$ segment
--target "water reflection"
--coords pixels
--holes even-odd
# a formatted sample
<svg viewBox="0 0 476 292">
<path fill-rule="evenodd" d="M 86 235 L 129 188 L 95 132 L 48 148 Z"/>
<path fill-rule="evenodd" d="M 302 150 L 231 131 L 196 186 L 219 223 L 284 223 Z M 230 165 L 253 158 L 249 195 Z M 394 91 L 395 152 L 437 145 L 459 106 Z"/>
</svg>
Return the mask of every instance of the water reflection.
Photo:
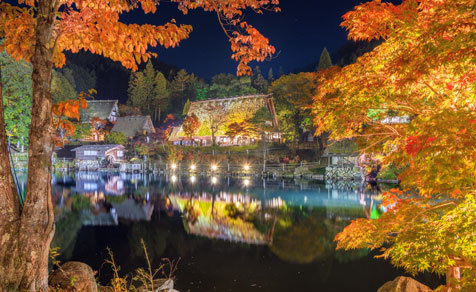
<svg viewBox="0 0 476 292">
<path fill-rule="evenodd" d="M 185 284 L 195 277 L 193 273 L 200 271 L 200 279 L 204 281 L 208 278 L 217 286 L 217 291 L 228 291 L 229 282 L 225 281 L 221 284 L 217 278 L 229 279 L 248 270 L 262 277 L 263 285 L 269 285 L 268 291 L 291 291 L 292 287 L 280 284 L 280 278 L 291 277 L 286 281 L 298 281 L 298 276 L 286 274 L 295 266 L 313 265 L 313 273 L 319 273 L 319 281 L 330 282 L 334 288 L 342 284 L 329 279 L 342 272 L 335 270 L 337 266 L 363 259 L 371 261 L 366 250 L 351 252 L 335 251 L 334 237 L 353 219 L 364 217 L 373 218 L 381 214 L 379 188 L 351 183 L 319 183 L 304 181 L 263 180 L 247 178 L 203 177 L 194 176 L 184 177 L 179 175 L 161 176 L 150 174 L 127 174 L 73 173 L 68 175 L 56 174 L 53 179 L 53 196 L 57 221 L 56 232 L 52 246 L 61 246 L 62 260 L 83 260 L 97 269 L 104 261 L 106 245 L 115 251 L 118 262 L 126 272 L 142 265 L 141 237 L 146 242 L 152 259 L 157 262 L 161 257 L 182 258 L 186 265 L 193 263 L 197 266 L 185 266 L 178 278 L 185 278 Z M 311 276 L 303 280 L 300 275 L 299 281 L 307 281 L 303 287 L 313 288 L 317 284 L 315 277 Z M 212 291 L 212 286 L 200 289 L 182 284 L 179 290 Z M 239 272 L 233 268 L 238 264 L 242 268 Z M 260 254 L 259 261 L 256 257 L 255 253 Z M 241 291 L 246 291 L 246 287 L 241 287 Z"/>
<path fill-rule="evenodd" d="M 296 234 L 288 237 L 297 238 L 301 235 L 312 234 L 310 241 L 317 242 L 324 238 L 324 230 L 339 230 L 351 219 L 362 217 L 374 218 L 382 212 L 378 208 L 379 188 L 352 184 L 334 184 L 309 186 L 307 182 L 286 182 L 282 180 L 263 181 L 252 181 L 248 178 L 239 179 L 221 178 L 214 176 L 210 178 L 198 178 L 194 176 L 185 179 L 175 175 L 165 177 L 139 174 L 117 174 L 83 173 L 79 172 L 71 175 L 58 175 L 54 177 L 54 201 L 57 207 L 58 221 L 65 211 L 81 211 L 82 225 L 99 225 L 104 226 L 119 225 L 119 221 L 150 221 L 155 207 L 169 216 L 178 214 L 182 217 L 185 230 L 190 234 L 224 240 L 254 244 L 265 244 L 277 246 L 276 250 L 282 249 L 277 242 L 284 246 L 282 238 L 284 234 Z M 337 221 L 344 222 L 337 227 L 334 226 Z M 335 232 L 331 232 L 327 237 L 331 239 Z"/>
</svg>

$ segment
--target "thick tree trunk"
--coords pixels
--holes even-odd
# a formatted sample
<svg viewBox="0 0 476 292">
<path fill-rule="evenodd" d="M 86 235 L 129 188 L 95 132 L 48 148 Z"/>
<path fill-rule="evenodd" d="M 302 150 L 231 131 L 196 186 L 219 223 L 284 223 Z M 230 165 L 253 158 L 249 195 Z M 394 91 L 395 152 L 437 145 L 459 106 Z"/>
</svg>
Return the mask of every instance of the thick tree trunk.
<svg viewBox="0 0 476 292">
<path fill-rule="evenodd" d="M 2 266 L 0 272 L 0 291 L 46 291 L 48 287 L 48 256 L 50 245 L 54 232 L 54 215 L 51 194 L 51 158 L 53 150 L 52 104 L 50 87 L 51 83 L 52 60 L 54 48 L 52 37 L 57 8 L 57 3 L 53 0 L 39 0 L 38 5 L 35 33 L 35 48 L 31 60 L 33 67 L 33 93 L 32 116 L 29 138 L 29 144 L 27 190 L 24 206 L 20 213 L 18 199 L 9 199 L 1 198 L 1 206 L 6 205 L 8 211 L 12 216 L 13 223 L 1 228 L 0 259 L 2 261 Z M 2 159 L 0 154 L 2 173 L 7 177 L 11 176 L 5 168 L 10 168 L 6 160 Z M 3 189 L 7 189 L 6 198 L 14 191 L 14 184 L 10 183 Z M 4 152 L 4 141 L 0 141 L 2 149 L 0 152 Z M 5 130 L 1 129 L 0 140 L 4 134 Z"/>
<path fill-rule="evenodd" d="M 10 163 L 7 146 L 7 140 L 6 136 L 3 112 L 3 104 L 1 66 L 0 69 L 0 291 L 14 290 L 9 288 L 11 280 L 15 277 L 16 258 L 12 257 L 12 251 L 16 249 L 18 244 L 18 230 L 20 218 L 20 206 L 15 185 L 11 171 Z"/>
</svg>

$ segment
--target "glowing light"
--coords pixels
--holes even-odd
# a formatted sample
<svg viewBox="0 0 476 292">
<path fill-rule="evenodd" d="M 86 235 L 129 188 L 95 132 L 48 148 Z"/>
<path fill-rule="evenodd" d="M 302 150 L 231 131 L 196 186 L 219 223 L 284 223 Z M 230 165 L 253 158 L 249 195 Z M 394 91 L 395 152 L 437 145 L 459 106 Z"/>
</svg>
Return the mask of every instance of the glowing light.
<svg viewBox="0 0 476 292">
<path fill-rule="evenodd" d="M 212 183 L 212 184 L 216 184 L 217 182 L 217 178 L 216 177 L 212 177 L 212 181 L 211 179 Z"/>
<path fill-rule="evenodd" d="M 196 169 L 196 167 L 193 163 L 190 167 L 190 168 L 192 171 Z"/>
<path fill-rule="evenodd" d="M 174 171 L 177 167 L 177 166 L 174 162 L 171 166 L 171 167 Z"/>
<path fill-rule="evenodd" d="M 193 183 L 196 181 L 196 177 L 195 176 L 191 176 L 190 180 L 192 184 Z"/>
<path fill-rule="evenodd" d="M 174 184 L 177 180 L 177 177 L 174 175 L 172 175 L 171 179 Z"/>
<path fill-rule="evenodd" d="M 244 185 L 247 186 L 249 186 L 250 181 L 247 179 L 244 180 Z"/>
<path fill-rule="evenodd" d="M 211 167 L 212 170 L 215 171 L 217 170 L 217 167 L 214 163 Z"/>
<path fill-rule="evenodd" d="M 248 171 L 250 167 L 247 163 L 246 165 L 243 166 L 245 167 L 243 167 L 245 171 Z"/>
</svg>

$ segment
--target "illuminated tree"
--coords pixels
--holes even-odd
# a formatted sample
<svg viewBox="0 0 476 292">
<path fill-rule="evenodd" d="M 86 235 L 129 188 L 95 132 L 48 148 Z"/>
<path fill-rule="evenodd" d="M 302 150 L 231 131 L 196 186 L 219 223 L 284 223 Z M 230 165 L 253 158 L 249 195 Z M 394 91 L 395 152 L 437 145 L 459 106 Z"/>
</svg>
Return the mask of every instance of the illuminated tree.
<svg viewBox="0 0 476 292">
<path fill-rule="evenodd" d="M 193 147 L 193 142 L 192 138 L 197 132 L 200 128 L 201 127 L 201 123 L 199 122 L 198 118 L 195 114 L 191 114 L 191 115 L 186 117 L 183 122 L 182 127 L 183 130 L 186 136 L 189 137 L 189 138 Z"/>
<path fill-rule="evenodd" d="M 102 55 L 136 71 L 138 62 L 146 61 L 156 55 L 149 51 L 149 47 L 161 46 L 174 47 L 182 40 L 188 37 L 192 27 L 186 25 L 178 25 L 173 21 L 160 26 L 131 24 L 127 25 L 119 21 L 120 15 L 139 7 L 146 13 L 156 12 L 158 1 L 150 0 L 129 1 L 53 0 L 20 0 L 17 6 L 4 2 L 0 3 L 0 36 L 5 40 L 0 49 L 4 49 L 15 59 L 23 59 L 32 63 L 32 84 L 33 92 L 29 138 L 28 178 L 27 189 L 24 205 L 20 206 L 9 162 L 3 116 L 3 103 L 0 107 L 0 216 L 0 281 L 0 291 L 32 291 L 47 290 L 49 246 L 54 233 L 54 216 L 51 195 L 51 159 L 55 141 L 56 126 L 65 127 L 66 132 L 73 129 L 68 122 L 79 115 L 79 109 L 85 105 L 83 101 L 61 103 L 53 109 L 51 94 L 52 65 L 61 67 L 65 62 L 64 50 L 69 50 L 74 53 L 83 50 Z M 239 61 L 237 74 L 245 74 L 251 71 L 248 65 L 250 61 L 261 61 L 273 54 L 275 50 L 264 36 L 242 19 L 243 10 L 250 8 L 259 13 L 268 8 L 276 11 L 277 0 L 223 1 L 202 1 L 174 0 L 179 10 L 186 14 L 190 9 L 202 9 L 206 11 L 215 12 L 230 41 L 233 53 L 232 58 Z M 58 114 L 53 120 L 53 111 Z"/>
<path fill-rule="evenodd" d="M 212 145 L 215 146 L 216 144 L 215 134 L 225 123 L 227 119 L 227 108 L 223 103 L 219 102 L 209 102 L 204 108 L 206 114 L 205 118 L 205 122 L 210 129 L 212 141 Z"/>
<path fill-rule="evenodd" d="M 251 134 L 250 130 L 250 126 L 247 121 L 243 121 L 241 122 L 233 122 L 227 125 L 226 132 L 225 130 L 225 135 L 226 135 L 231 138 L 232 142 L 237 136 L 248 136 Z"/>
<path fill-rule="evenodd" d="M 312 99 L 316 92 L 318 81 L 316 73 L 301 73 L 295 74 L 284 75 L 272 83 L 268 91 L 273 94 L 277 114 L 279 122 L 280 130 L 286 140 L 291 141 L 297 140 L 305 130 L 310 130 L 312 126 L 311 116 L 311 112 L 310 108 L 312 104 Z"/>
<path fill-rule="evenodd" d="M 377 220 L 360 219 L 355 221 L 336 237 L 338 247 L 348 249 L 366 247 L 380 250 L 383 257 L 390 258 L 394 265 L 403 267 L 411 273 L 429 271 L 447 275 L 448 289 L 471 291 L 476 290 L 476 199 L 475 195 L 476 177 L 476 65 L 474 58 L 476 51 L 474 0 L 439 1 L 435 0 L 418 1 L 406 0 L 399 5 L 378 1 L 372 1 L 360 5 L 344 16 L 343 26 L 349 30 L 349 37 L 355 40 L 385 39 L 383 43 L 358 59 L 356 63 L 341 69 L 331 68 L 318 73 L 324 82 L 315 98 L 315 124 L 320 132 L 329 131 L 332 138 L 339 139 L 354 137 L 364 151 L 383 153 L 385 164 L 392 164 L 405 170 L 400 174 L 401 189 L 385 193 L 383 204 L 390 209 Z"/>
</svg>

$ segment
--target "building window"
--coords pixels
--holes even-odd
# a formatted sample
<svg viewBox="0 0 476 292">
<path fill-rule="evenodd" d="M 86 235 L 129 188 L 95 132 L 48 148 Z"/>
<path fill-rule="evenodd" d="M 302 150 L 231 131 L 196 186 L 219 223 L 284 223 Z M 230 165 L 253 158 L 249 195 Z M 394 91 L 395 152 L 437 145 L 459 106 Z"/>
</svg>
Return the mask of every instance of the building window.
<svg viewBox="0 0 476 292">
<path fill-rule="evenodd" d="M 118 150 L 117 153 L 117 157 L 123 157 L 123 151 Z"/>
<path fill-rule="evenodd" d="M 85 152 L 84 150 L 84 155 L 87 156 L 97 156 L 98 152 L 97 154 L 97 151 L 93 150 L 86 150 Z"/>
</svg>

